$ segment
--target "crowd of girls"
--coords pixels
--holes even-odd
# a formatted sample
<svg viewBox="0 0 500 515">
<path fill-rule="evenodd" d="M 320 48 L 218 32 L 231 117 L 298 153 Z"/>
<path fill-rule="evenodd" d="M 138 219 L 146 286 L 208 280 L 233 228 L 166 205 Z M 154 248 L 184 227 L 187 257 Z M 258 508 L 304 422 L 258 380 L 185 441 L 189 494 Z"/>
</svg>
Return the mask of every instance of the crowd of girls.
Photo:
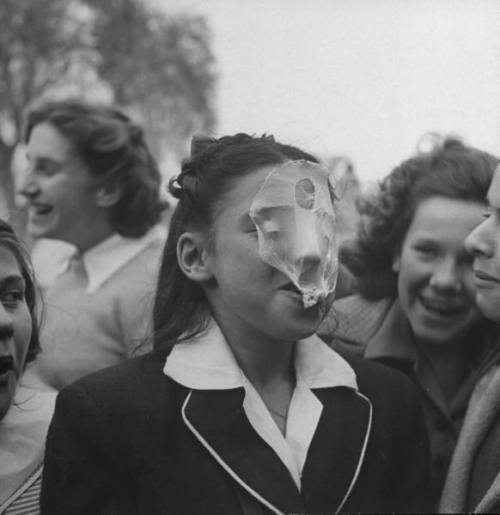
<svg viewBox="0 0 500 515">
<path fill-rule="evenodd" d="M 26 138 L 31 170 L 22 191 L 29 201 L 28 232 L 34 237 L 60 238 L 76 248 L 48 289 L 37 293 L 29 258 L 7 223 L 0 224 L 0 456 L 16 455 L 16 460 L 0 459 L 0 513 L 39 513 L 54 514 L 120 513 L 241 514 L 498 511 L 500 507 L 497 387 L 500 352 L 496 335 L 500 305 L 500 175 L 495 157 L 451 138 L 399 165 L 381 183 L 378 190 L 359 202 L 361 221 L 356 238 L 337 252 L 334 223 L 337 198 L 327 171 L 314 155 L 266 136 L 235 135 L 218 138 L 194 137 L 190 153 L 168 189 L 176 201 L 165 243 L 158 225 L 165 204 L 161 197 L 159 172 L 138 126 L 116 109 L 75 102 L 53 102 L 28 114 Z M 334 302 L 338 256 L 352 275 L 353 295 Z M 44 310 L 45 321 L 39 345 L 37 319 Z"/>
</svg>

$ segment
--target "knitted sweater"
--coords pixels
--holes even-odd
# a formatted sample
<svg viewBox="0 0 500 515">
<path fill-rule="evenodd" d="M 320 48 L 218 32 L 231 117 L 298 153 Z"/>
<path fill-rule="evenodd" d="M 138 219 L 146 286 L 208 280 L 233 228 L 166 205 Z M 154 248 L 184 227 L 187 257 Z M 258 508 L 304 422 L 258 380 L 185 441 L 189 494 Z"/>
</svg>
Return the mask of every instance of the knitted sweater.
<svg viewBox="0 0 500 515">
<path fill-rule="evenodd" d="M 498 455 L 500 448 L 499 430 L 500 420 L 500 366 L 497 364 L 488 371 L 477 385 L 472 395 L 462 429 L 448 472 L 440 504 L 440 513 L 480 512 L 500 513 L 500 462 Z M 478 485 L 484 487 L 478 490 Z M 475 492 L 470 488 L 475 486 Z M 477 497 L 478 491 L 482 494 Z"/>
<path fill-rule="evenodd" d="M 33 366 L 26 374 L 28 384 L 39 387 L 48 386 L 58 390 L 83 376 L 108 366 L 115 365 L 124 359 L 150 350 L 151 345 L 144 340 L 151 330 L 151 316 L 161 251 L 163 247 L 163 240 L 155 239 L 117 270 L 95 291 L 87 291 L 82 285 L 63 274 L 45 292 L 45 311 L 41 334 L 42 351 Z"/>
</svg>

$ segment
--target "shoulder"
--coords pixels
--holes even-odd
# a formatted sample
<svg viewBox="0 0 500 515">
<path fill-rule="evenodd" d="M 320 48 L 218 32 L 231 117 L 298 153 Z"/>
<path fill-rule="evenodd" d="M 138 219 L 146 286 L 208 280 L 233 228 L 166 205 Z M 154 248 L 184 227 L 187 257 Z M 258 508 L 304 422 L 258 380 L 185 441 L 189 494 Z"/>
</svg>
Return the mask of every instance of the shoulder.
<svg viewBox="0 0 500 515">
<path fill-rule="evenodd" d="M 337 351 L 349 364 L 355 372 L 359 390 L 359 392 L 369 398 L 373 405 L 389 411 L 412 410 L 418 408 L 420 404 L 420 397 L 413 383 L 402 372 L 373 361 L 358 357 L 346 352 L 341 351 Z"/>
<path fill-rule="evenodd" d="M 182 387 L 163 374 L 164 359 L 153 353 L 142 356 L 126 360 L 115 366 L 110 367 L 84 377 L 66 387 L 59 393 L 56 405 L 56 411 L 63 409 L 69 409 L 73 412 L 84 409 L 105 414 L 108 419 L 118 420 L 122 417 L 128 418 L 143 414 L 158 412 L 165 413 L 174 402 Z"/>
<path fill-rule="evenodd" d="M 357 349 L 359 354 L 362 354 L 367 343 L 376 332 L 382 323 L 392 303 L 392 299 L 386 298 L 374 301 L 366 299 L 361 296 L 356 294 L 341 299 L 335 302 L 318 331 L 318 335 L 324 339 L 327 343 L 340 342 L 347 344 L 349 348 Z"/>
<path fill-rule="evenodd" d="M 159 269 L 161 257 L 165 241 L 160 237 L 156 237 L 147 242 L 122 268 L 122 274 L 127 276 L 131 273 L 140 272 L 147 272 L 151 274 L 157 273 Z"/>
<path fill-rule="evenodd" d="M 129 315 L 133 318 L 134 314 L 131 310 L 140 312 L 137 308 L 137 303 L 152 302 L 156 288 L 157 278 L 159 272 L 164 241 L 159 238 L 152 240 L 148 243 L 130 259 L 107 281 L 106 286 L 107 290 L 116 298 L 120 305 L 126 306 Z"/>
</svg>

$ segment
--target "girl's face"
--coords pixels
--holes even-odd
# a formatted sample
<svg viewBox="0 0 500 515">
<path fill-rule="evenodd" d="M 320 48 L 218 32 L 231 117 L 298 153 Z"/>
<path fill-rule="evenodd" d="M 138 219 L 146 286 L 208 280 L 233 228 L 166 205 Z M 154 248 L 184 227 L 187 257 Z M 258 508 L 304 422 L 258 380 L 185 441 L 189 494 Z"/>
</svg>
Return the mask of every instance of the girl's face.
<svg viewBox="0 0 500 515">
<path fill-rule="evenodd" d="M 489 209 L 486 213 L 486 217 L 479 226 L 475 228 L 466 240 L 467 249 L 474 257 L 473 267 L 475 274 L 475 283 L 477 290 L 476 302 L 483 315 L 497 323 L 500 323 L 500 168 L 497 168 L 488 192 Z"/>
<path fill-rule="evenodd" d="M 400 253 L 394 261 L 393 268 L 398 274 L 398 296 L 404 312 L 417 339 L 432 345 L 444 345 L 456 343 L 480 317 L 475 304 L 475 291 L 473 270 L 471 265 L 472 259 L 465 249 L 465 237 L 480 223 L 484 206 L 474 202 L 457 200 L 436 196 L 424 200 L 418 205 L 411 224 L 404 239 Z"/>
<path fill-rule="evenodd" d="M 216 208 L 215 220 L 212 235 L 212 244 L 208 259 L 213 278 L 206 290 L 212 309 L 219 324 L 228 324 L 240 334 L 257 333 L 272 339 L 292 341 L 311 335 L 315 332 L 331 303 L 332 295 L 326 305 L 317 304 L 309 308 L 304 308 L 301 294 L 293 285 L 290 279 L 281 272 L 264 262 L 258 251 L 258 237 L 255 225 L 249 215 L 250 207 L 255 196 L 273 167 L 264 167 L 256 170 L 239 179 Z"/>
<path fill-rule="evenodd" d="M 25 299 L 25 282 L 17 259 L 9 249 L 0 245 L 0 420 L 5 416 L 12 402 L 19 379 L 23 371 L 31 337 L 32 325 L 31 315 Z"/>
<path fill-rule="evenodd" d="M 79 241 L 88 241 L 87 235 L 99 224 L 101 217 L 107 218 L 107 213 L 97 207 L 96 200 L 99 183 L 76 153 L 69 139 L 48 123 L 41 123 L 33 128 L 27 147 L 27 155 L 31 169 L 26 179 L 22 192 L 28 200 L 28 233 L 35 238 L 50 238 L 63 240 L 80 247 Z"/>
</svg>

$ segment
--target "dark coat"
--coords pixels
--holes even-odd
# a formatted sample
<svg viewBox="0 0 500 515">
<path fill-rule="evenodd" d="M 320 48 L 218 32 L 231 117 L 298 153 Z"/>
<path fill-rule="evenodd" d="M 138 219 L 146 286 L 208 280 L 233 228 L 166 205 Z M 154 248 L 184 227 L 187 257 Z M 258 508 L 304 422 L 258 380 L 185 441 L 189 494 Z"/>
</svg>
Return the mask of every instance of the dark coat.
<svg viewBox="0 0 500 515">
<path fill-rule="evenodd" d="M 413 334 L 408 321 L 397 299 L 386 298 L 377 300 L 368 300 L 359 295 L 352 295 L 335 302 L 317 334 L 337 352 L 352 354 L 378 362 L 404 373 L 416 386 L 420 396 L 430 441 L 431 457 L 431 493 L 436 509 L 440 497 L 451 458 L 474 386 L 488 365 L 486 360 L 488 350 L 493 344 L 496 329 L 485 321 L 470 331 L 467 337 L 470 370 L 451 399 L 445 399 L 427 360 L 418 358 Z"/>
<path fill-rule="evenodd" d="M 42 513 L 49 515 L 94 514 L 105 513 L 128 514 L 223 515 L 279 513 L 334 513 L 339 510 L 350 512 L 420 512 L 424 510 L 428 475 L 428 448 L 422 413 L 412 385 L 401 375 L 382 366 L 347 357 L 357 376 L 359 392 L 342 387 L 313 390 L 323 404 L 323 411 L 304 466 L 300 493 L 286 468 L 274 452 L 254 431 L 242 409 L 244 389 L 191 391 L 163 375 L 164 358 L 152 354 L 125 362 L 82 379 L 60 392 L 48 437 L 41 501 Z"/>
</svg>

